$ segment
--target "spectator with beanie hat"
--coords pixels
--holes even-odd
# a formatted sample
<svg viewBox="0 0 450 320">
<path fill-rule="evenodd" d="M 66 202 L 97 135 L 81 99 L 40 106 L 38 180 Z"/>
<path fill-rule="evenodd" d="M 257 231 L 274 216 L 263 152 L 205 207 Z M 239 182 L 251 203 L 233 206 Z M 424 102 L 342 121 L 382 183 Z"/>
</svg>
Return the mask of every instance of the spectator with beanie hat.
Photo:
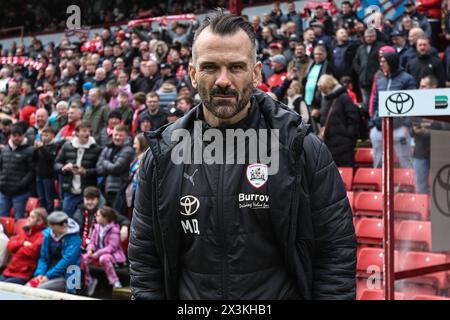
<svg viewBox="0 0 450 320">
<path fill-rule="evenodd" d="M 32 160 L 33 156 L 33 147 L 28 145 L 27 139 L 24 134 L 24 128 L 19 122 L 13 125 L 8 143 L 3 149 L 0 155 L 0 216 L 9 216 L 9 211 L 13 206 L 16 220 L 24 217 L 25 211 L 26 203 L 30 194 L 30 186 L 32 182 L 33 172 Z"/>
</svg>

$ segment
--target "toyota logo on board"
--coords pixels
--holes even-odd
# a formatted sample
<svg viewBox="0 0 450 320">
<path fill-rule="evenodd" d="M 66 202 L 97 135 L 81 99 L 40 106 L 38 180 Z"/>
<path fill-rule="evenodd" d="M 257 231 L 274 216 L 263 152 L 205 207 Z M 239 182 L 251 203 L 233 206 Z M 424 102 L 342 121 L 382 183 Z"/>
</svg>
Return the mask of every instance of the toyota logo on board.
<svg viewBox="0 0 450 320">
<path fill-rule="evenodd" d="M 390 95 L 386 100 L 385 105 L 387 109 L 390 113 L 401 115 L 401 114 L 405 114 L 412 110 L 414 106 L 414 100 L 409 94 L 402 92 L 398 93 L 395 93 Z"/>
</svg>

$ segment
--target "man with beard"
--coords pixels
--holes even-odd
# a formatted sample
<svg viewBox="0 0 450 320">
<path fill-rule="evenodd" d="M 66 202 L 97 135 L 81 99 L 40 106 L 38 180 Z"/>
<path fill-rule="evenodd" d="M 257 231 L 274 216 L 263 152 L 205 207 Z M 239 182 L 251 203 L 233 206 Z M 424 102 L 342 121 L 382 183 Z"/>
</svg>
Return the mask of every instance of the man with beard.
<svg viewBox="0 0 450 320">
<path fill-rule="evenodd" d="M 147 133 L 151 147 L 143 157 L 139 173 L 131 230 L 129 250 L 131 289 L 134 299 L 355 299 L 356 240 L 350 207 L 341 178 L 326 146 L 307 130 L 299 115 L 255 89 L 261 78 L 261 62 L 256 61 L 256 41 L 251 24 L 240 17 L 217 10 L 208 15 L 195 33 L 189 73 L 194 87 L 198 90 L 202 102 L 180 119 L 154 132 Z M 199 127 L 207 133 L 230 131 L 278 129 L 280 164 L 269 176 L 268 166 L 261 160 L 247 160 L 248 154 L 244 154 L 245 163 L 233 164 L 219 160 L 211 163 L 189 160 L 177 165 L 172 153 L 181 143 L 179 134 L 188 132 L 205 152 L 211 144 L 209 140 L 194 139 Z M 227 145 L 236 149 L 235 136 Z M 268 139 L 258 139 L 267 149 Z M 191 152 L 195 145 L 184 143 Z M 276 153 L 275 146 L 271 145 L 272 152 Z"/>
</svg>

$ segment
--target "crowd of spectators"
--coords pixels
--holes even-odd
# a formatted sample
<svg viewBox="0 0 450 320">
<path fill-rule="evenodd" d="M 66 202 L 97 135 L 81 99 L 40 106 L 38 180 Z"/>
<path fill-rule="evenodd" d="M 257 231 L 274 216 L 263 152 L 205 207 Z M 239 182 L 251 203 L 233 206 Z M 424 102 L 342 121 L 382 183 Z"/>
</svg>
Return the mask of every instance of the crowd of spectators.
<svg viewBox="0 0 450 320">
<path fill-rule="evenodd" d="M 25 217 L 25 206 L 29 197 L 39 197 L 40 208 L 33 210 L 28 217 L 24 230 L 10 240 L 8 248 L 12 256 L 0 279 L 63 291 L 67 265 L 84 263 L 85 287 L 89 295 L 94 293 L 96 281 L 89 272 L 89 264 L 96 259 L 103 268 L 112 287 L 120 288 L 121 284 L 113 268 L 127 261 L 121 246 L 127 241 L 139 162 L 148 145 L 144 132 L 154 130 L 183 116 L 198 102 L 198 95 L 192 87 L 188 74 L 193 34 L 198 25 L 197 21 L 179 21 L 155 28 L 148 23 L 128 29 L 106 28 L 91 41 L 101 44 L 84 50 L 87 39 L 72 43 L 65 37 L 58 43 L 44 44 L 36 37 L 29 47 L 15 44 L 6 49 L 9 56 L 28 58 L 37 63 L 20 64 L 11 61 L 0 66 L 0 216 L 13 216 L 17 220 Z M 450 84 L 450 48 L 441 45 L 450 39 L 450 20 L 447 9 L 450 2 L 428 9 L 423 15 L 412 1 L 406 1 L 404 13 L 397 22 L 383 20 L 383 14 L 378 14 L 376 24 L 368 26 L 357 17 L 353 3 L 344 0 L 338 13 L 333 15 L 320 5 L 307 14 L 298 11 L 294 2 L 287 2 L 288 11 L 282 13 L 279 2 L 274 2 L 271 11 L 261 16 L 247 17 L 257 35 L 257 56 L 262 65 L 262 81 L 257 87 L 302 115 L 329 148 L 338 167 L 354 167 L 354 149 L 359 139 L 373 145 L 374 151 L 374 167 L 381 166 L 381 122 L 378 113 L 378 92 L 386 90 L 442 88 Z M 401 167 L 415 167 L 419 193 L 428 191 L 430 128 L 446 129 L 448 125 L 430 120 L 398 118 L 394 121 L 395 150 Z M 107 2 L 97 1 L 92 9 L 92 23 L 98 20 L 107 21 L 99 12 Z M 146 6 L 138 1 L 130 1 L 125 17 L 131 17 Z M 176 12 L 162 10 L 157 14 L 190 12 L 188 2 Z M 7 1 L 6 7 L 15 8 L 15 4 Z M 124 1 L 116 1 L 117 7 L 122 8 Z M 26 271 L 20 268 L 23 263 L 27 266 Z M 47 224 L 51 227 L 41 232 Z"/>
</svg>

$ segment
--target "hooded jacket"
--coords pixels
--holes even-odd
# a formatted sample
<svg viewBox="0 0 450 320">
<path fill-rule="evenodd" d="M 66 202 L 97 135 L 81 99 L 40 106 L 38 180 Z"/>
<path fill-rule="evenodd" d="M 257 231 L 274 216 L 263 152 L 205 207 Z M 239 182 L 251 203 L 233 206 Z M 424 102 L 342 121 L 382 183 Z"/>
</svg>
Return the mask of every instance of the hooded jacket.
<svg viewBox="0 0 450 320">
<path fill-rule="evenodd" d="M 42 231 L 47 226 L 42 224 L 30 228 L 29 230 L 21 229 L 18 234 L 10 238 L 8 245 L 8 250 L 12 256 L 10 261 L 3 273 L 4 276 L 9 277 L 14 277 L 27 279 L 31 278 L 36 268 L 44 235 Z M 30 242 L 31 246 L 25 246 L 22 244 L 26 241 Z"/>
<path fill-rule="evenodd" d="M 281 298 L 285 295 L 264 279 L 277 280 L 276 275 L 281 275 L 284 269 L 289 280 L 281 288 L 294 290 L 287 296 L 304 299 L 355 299 L 356 251 L 356 241 L 350 207 L 340 175 L 325 145 L 311 134 L 307 135 L 306 127 L 299 116 L 265 94 L 258 92 L 252 96 L 252 112 L 257 112 L 260 126 L 279 129 L 280 145 L 280 164 L 278 173 L 270 176 L 264 190 L 257 191 L 266 193 L 270 208 L 257 214 L 248 208 L 239 209 L 235 207 L 240 189 L 230 186 L 241 185 L 249 190 L 245 193 L 257 193 L 247 185 L 242 175 L 242 165 L 219 165 L 209 173 L 197 173 L 194 181 L 196 187 L 188 190 L 198 197 L 204 219 L 198 215 L 200 234 L 184 232 L 180 223 L 187 218 L 181 215 L 183 189 L 192 187 L 184 174 L 193 175 L 193 171 L 185 172 L 185 165 L 175 165 L 171 160 L 171 151 L 177 143 L 170 139 L 174 129 L 192 129 L 193 123 L 199 116 L 201 107 L 197 106 L 182 118 L 158 131 L 149 134 L 151 148 L 144 155 L 139 173 L 129 247 L 129 254 L 132 295 L 134 299 L 169 299 L 205 297 L 230 298 Z M 258 230 L 264 226 L 273 230 L 268 233 L 236 233 L 236 230 Z M 207 188 L 218 188 L 217 195 L 197 194 Z M 195 241 L 191 252 L 184 252 L 187 241 Z M 208 222 L 215 221 L 217 216 L 218 230 L 208 227 Z M 229 254 L 219 253 L 223 245 L 230 249 Z M 197 273 L 190 272 L 190 266 L 204 270 Z M 267 288 L 267 291 L 251 290 L 247 288 Z M 204 165 L 198 168 L 208 172 L 208 166 Z M 190 285 L 180 281 L 193 279 Z M 218 204 L 209 207 L 210 200 Z M 209 252 L 216 249 L 219 255 Z M 220 220 L 222 216 L 231 219 Z M 236 244 L 232 239 L 240 239 Z M 262 265 L 271 267 L 265 270 Z"/>
<path fill-rule="evenodd" d="M 97 222 L 94 226 L 90 234 L 90 242 L 87 247 L 87 251 L 91 251 L 98 254 L 99 257 L 106 254 L 112 255 L 115 263 L 123 263 L 126 261 L 126 257 L 124 253 L 121 245 L 120 236 L 120 228 L 118 224 L 114 223 L 109 223 L 106 227 L 105 233 L 102 246 L 101 247 L 100 240 L 100 226 Z"/>
<path fill-rule="evenodd" d="M 381 119 L 379 116 L 378 107 L 379 91 L 402 90 L 411 90 L 417 88 L 417 83 L 413 77 L 402 69 L 400 65 L 400 60 L 398 54 L 395 52 L 385 52 L 383 55 L 387 62 L 390 68 L 390 73 L 386 75 L 381 71 L 377 71 L 375 85 L 373 89 L 371 101 L 373 114 L 369 124 L 370 126 L 374 126 L 379 130 L 381 130 Z M 404 118 L 400 117 L 396 117 L 394 120 L 394 128 L 399 128 L 405 124 Z"/>
<path fill-rule="evenodd" d="M 53 232 L 50 227 L 43 231 L 44 235 L 37 268 L 33 276 L 45 275 L 49 280 L 60 277 L 66 277 L 67 269 L 71 265 L 80 266 L 81 246 L 81 240 L 79 234 L 79 225 L 72 219 L 68 217 L 68 226 L 66 232 L 60 236 L 56 236 Z"/>
<path fill-rule="evenodd" d="M 11 140 L 9 140 L 7 145 L 5 146 L 0 154 L 0 192 L 11 197 L 29 192 L 33 176 L 33 148 L 27 144 L 27 138 L 24 138 L 20 146 L 16 147 L 12 144 Z"/>
</svg>

